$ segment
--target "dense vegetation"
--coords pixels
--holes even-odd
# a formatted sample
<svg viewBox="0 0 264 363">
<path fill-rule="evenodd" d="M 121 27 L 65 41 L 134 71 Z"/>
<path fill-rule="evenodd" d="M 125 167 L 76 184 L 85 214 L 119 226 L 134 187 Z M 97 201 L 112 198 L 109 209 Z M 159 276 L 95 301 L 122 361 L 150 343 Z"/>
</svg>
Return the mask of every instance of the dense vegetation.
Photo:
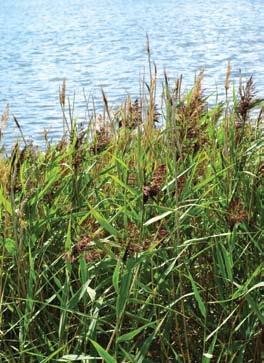
<svg viewBox="0 0 264 363">
<path fill-rule="evenodd" d="M 263 298 L 264 182 L 263 102 L 256 98 L 252 78 L 238 86 L 237 92 L 230 85 L 230 68 L 228 67 L 224 88 L 226 95 L 223 101 L 208 102 L 202 90 L 202 73 L 197 76 L 193 88 L 188 92 L 182 92 L 181 77 L 172 86 L 165 73 L 161 108 L 156 106 L 156 71 L 152 68 L 150 82 L 137 100 L 127 99 L 116 112 L 112 111 L 104 94 L 104 112 L 100 117 L 93 112 L 88 129 L 78 129 L 75 118 L 66 111 L 65 83 L 60 93 L 65 135 L 56 145 L 49 143 L 47 135 L 45 151 L 39 150 L 24 140 L 25 144 L 15 145 L 10 156 L 0 159 L 0 211 L 1 215 L 0 236 L 0 356 L 1 362 L 108 362 L 180 362 L 184 363 L 203 362 L 261 362 L 263 346 L 264 302 Z M 2 121 L 8 118 L 5 112 Z"/>
</svg>

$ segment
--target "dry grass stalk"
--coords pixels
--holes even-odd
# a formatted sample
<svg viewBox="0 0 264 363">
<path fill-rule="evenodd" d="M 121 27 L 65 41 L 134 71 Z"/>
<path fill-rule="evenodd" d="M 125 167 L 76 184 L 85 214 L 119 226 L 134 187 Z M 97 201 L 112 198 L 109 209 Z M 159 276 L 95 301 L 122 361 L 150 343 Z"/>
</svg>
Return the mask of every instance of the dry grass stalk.
<svg viewBox="0 0 264 363">
<path fill-rule="evenodd" d="M 9 105 L 7 103 L 2 114 L 1 119 L 0 129 L 2 130 L 3 129 L 7 126 L 7 123 L 9 119 L 10 115 Z"/>
<path fill-rule="evenodd" d="M 66 79 L 64 79 L 61 88 L 60 86 L 59 95 L 60 104 L 63 108 L 65 107 L 66 91 Z"/>
<path fill-rule="evenodd" d="M 2 136 L 3 135 L 3 131 L 6 127 L 10 116 L 9 110 L 9 106 L 7 103 L 6 105 L 3 112 L 1 117 L 0 128 L 0 140 Z"/>
<path fill-rule="evenodd" d="M 227 66 L 226 74 L 225 83 L 226 97 L 228 92 L 228 90 L 230 85 L 230 81 L 231 67 L 231 63 L 229 59 Z"/>
</svg>

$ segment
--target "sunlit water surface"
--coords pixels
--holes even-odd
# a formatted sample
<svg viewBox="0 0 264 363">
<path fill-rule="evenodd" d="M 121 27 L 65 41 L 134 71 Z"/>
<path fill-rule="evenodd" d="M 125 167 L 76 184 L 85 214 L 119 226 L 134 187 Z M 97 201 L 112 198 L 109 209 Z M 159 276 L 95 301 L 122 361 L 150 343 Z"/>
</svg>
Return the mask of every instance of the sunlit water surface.
<svg viewBox="0 0 264 363">
<path fill-rule="evenodd" d="M 75 114 L 81 121 L 87 117 L 87 109 L 83 93 L 92 94 L 99 100 L 100 90 L 102 86 L 112 105 L 118 105 L 127 93 L 136 96 L 139 92 L 139 76 L 147 69 L 146 42 L 146 33 L 150 35 L 153 59 L 158 67 L 160 77 L 165 67 L 171 78 L 183 73 L 185 86 L 192 82 L 195 73 L 201 68 L 205 69 L 205 85 L 209 93 L 216 85 L 221 93 L 226 66 L 229 59 L 232 63 L 233 77 L 237 77 L 239 69 L 246 76 L 254 74 L 260 94 L 264 84 L 264 0 L 256 0 L 120 0 L 5 0 L 1 2 L 0 17 L 0 112 L 9 104 L 10 110 L 18 119 L 26 136 L 41 144 L 43 137 L 43 128 L 47 129 L 54 140 L 60 136 L 62 128 L 61 116 L 58 98 L 58 90 L 63 78 L 67 79 L 68 95 L 72 98 L 76 92 Z M 13 143 L 18 134 L 11 119 L 5 132 L 4 143 Z"/>
</svg>

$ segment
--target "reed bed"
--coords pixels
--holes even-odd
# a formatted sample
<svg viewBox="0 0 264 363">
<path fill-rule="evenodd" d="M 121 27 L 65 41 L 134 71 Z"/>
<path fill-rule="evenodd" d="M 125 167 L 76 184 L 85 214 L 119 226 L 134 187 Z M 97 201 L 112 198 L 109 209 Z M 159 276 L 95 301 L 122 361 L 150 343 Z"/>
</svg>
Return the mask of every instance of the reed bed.
<svg viewBox="0 0 264 363">
<path fill-rule="evenodd" d="M 182 77 L 173 82 L 164 74 L 162 106 L 156 106 L 156 68 L 150 67 L 151 78 L 142 94 L 135 101 L 129 98 L 113 113 L 104 93 L 105 112 L 100 116 L 92 114 L 89 127 L 80 130 L 72 113 L 67 114 L 66 83 L 62 85 L 60 96 L 65 134 L 57 144 L 50 144 L 46 135 L 46 150 L 39 150 L 26 142 L 14 146 L 11 155 L 0 159 L 0 224 L 0 362 L 128 362 L 143 363 L 160 362 L 201 363 L 218 362 L 261 362 L 263 358 L 264 310 L 263 288 L 264 194 L 264 173 L 263 102 L 256 97 L 252 78 L 240 84 L 237 91 L 230 81 L 230 64 L 223 87 L 227 98 L 209 106 L 202 87 L 203 73 L 197 74 L 193 87 L 187 92 L 182 92 Z M 8 117 L 6 109 L 2 122 Z"/>
</svg>

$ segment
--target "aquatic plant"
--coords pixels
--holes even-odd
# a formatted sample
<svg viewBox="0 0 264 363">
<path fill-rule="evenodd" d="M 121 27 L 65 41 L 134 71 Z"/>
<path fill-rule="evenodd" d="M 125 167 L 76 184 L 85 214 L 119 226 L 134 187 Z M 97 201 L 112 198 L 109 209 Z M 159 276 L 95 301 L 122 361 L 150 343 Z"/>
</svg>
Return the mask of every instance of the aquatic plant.
<svg viewBox="0 0 264 363">
<path fill-rule="evenodd" d="M 197 75 L 193 88 L 188 92 L 183 93 L 181 76 L 173 85 L 164 73 L 163 100 L 161 110 L 156 104 L 156 70 L 150 67 L 151 78 L 145 95 L 134 100 L 129 98 L 113 113 L 104 94 L 105 111 L 95 132 L 90 128 L 79 130 L 72 115 L 66 116 L 66 83 L 63 84 L 60 94 L 65 134 L 60 142 L 51 145 L 46 134 L 46 150 L 39 150 L 27 143 L 21 147 L 17 143 L 9 156 L 0 160 L 0 248 L 0 356 L 2 362 L 96 362 L 197 362 L 260 362 L 263 358 L 263 304 L 264 176 L 263 101 L 256 98 L 252 77 L 230 93 L 230 67 L 225 82 L 226 99 L 209 106 L 202 88 L 203 73 Z M 98 115 L 90 120 L 91 125 L 98 120 Z M 158 120 L 164 123 L 157 127 Z"/>
</svg>

